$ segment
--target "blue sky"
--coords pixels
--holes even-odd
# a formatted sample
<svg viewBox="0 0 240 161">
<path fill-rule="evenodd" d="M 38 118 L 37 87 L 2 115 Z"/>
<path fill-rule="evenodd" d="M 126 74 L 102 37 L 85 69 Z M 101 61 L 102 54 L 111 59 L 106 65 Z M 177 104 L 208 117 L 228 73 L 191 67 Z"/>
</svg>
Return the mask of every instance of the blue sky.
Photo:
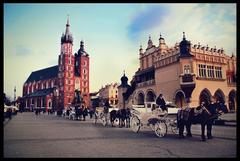
<svg viewBox="0 0 240 161">
<path fill-rule="evenodd" d="M 68 14 L 70 19 L 70 30 L 74 38 L 73 54 L 79 49 L 81 39 L 84 41 L 86 50 L 90 56 L 90 92 L 96 91 L 106 84 L 117 82 L 119 83 L 124 69 L 130 81 L 139 66 L 138 55 L 139 46 L 141 45 L 146 49 L 149 35 L 151 35 L 154 44 L 158 47 L 158 40 L 161 33 L 169 47 L 173 46 L 177 42 L 181 41 L 183 30 L 186 34 L 186 38 L 194 44 L 198 43 L 212 47 L 223 48 L 230 56 L 233 52 L 236 56 L 236 4 L 226 3 L 220 4 L 196 4 L 192 3 L 188 4 L 167 4 L 163 3 L 149 4 L 142 3 L 136 4 L 86 4 L 50 4 L 29 4 L 25 3 L 21 4 L 10 4 L 4 3 L 4 92 L 13 98 L 13 90 L 15 85 L 17 89 L 17 96 L 22 96 L 22 86 L 32 71 L 33 71 L 56 65 L 60 51 L 60 37 L 64 31 Z"/>
</svg>

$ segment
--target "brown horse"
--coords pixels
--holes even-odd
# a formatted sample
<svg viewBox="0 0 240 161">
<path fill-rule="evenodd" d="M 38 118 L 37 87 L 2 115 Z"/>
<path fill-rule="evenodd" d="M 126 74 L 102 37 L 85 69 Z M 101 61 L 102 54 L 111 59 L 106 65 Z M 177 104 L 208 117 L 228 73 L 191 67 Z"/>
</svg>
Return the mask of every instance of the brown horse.
<svg viewBox="0 0 240 161">
<path fill-rule="evenodd" d="M 220 105 L 216 103 L 212 104 L 211 104 L 206 108 L 198 107 L 195 109 L 196 108 L 192 108 L 180 109 L 178 112 L 177 117 L 179 132 L 179 138 L 184 138 L 183 132 L 184 130 L 184 126 L 186 126 L 187 134 L 187 136 L 192 137 L 191 130 L 191 125 L 194 124 L 201 124 L 201 137 L 202 141 L 206 141 L 205 132 L 205 126 L 207 126 L 207 137 L 208 139 L 212 139 L 212 132 L 211 134 L 213 122 L 215 121 L 222 112 L 227 113 L 228 111 L 226 106 L 224 105 Z M 202 111 L 201 112 L 196 114 L 196 110 Z"/>
</svg>

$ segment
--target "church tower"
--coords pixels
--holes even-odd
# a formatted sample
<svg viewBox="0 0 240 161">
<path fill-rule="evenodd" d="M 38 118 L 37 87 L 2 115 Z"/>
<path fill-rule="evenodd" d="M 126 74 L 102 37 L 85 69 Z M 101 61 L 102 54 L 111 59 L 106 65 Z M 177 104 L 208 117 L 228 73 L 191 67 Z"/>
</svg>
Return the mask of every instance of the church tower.
<svg viewBox="0 0 240 161">
<path fill-rule="evenodd" d="M 70 29 L 69 19 L 68 17 L 66 26 L 65 35 L 63 32 L 61 39 L 61 47 L 60 54 L 58 60 L 58 65 L 59 71 L 58 69 L 59 87 L 59 105 L 61 109 L 65 108 L 73 101 L 74 95 L 74 57 L 72 53 L 73 42 L 73 38 L 71 33 L 70 32 L 69 27 Z"/>
<path fill-rule="evenodd" d="M 82 40 L 80 43 L 80 48 L 77 53 L 76 52 L 74 56 L 75 58 L 75 64 L 74 68 L 75 80 L 75 88 L 76 90 L 80 90 L 84 101 L 84 105 L 85 107 L 89 107 L 90 105 L 89 87 L 89 54 L 85 51 L 84 47 L 84 43 Z"/>
<path fill-rule="evenodd" d="M 128 85 L 128 79 L 125 75 L 125 70 L 124 73 L 122 77 L 121 78 L 121 83 L 118 87 L 118 101 L 119 99 L 118 104 L 118 108 L 121 109 L 125 109 L 125 100 L 126 102 L 124 95 L 124 94 L 127 90 L 127 89 L 131 87 L 132 86 Z"/>
</svg>

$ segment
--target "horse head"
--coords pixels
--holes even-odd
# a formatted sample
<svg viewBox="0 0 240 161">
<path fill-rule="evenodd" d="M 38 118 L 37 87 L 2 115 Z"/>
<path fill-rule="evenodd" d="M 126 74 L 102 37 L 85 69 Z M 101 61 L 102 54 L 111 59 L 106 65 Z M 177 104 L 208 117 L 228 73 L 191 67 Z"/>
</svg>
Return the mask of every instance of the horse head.
<svg viewBox="0 0 240 161">
<path fill-rule="evenodd" d="M 222 103 L 218 103 L 220 104 L 218 105 L 216 110 L 217 110 L 218 113 L 223 113 L 221 112 L 225 113 L 228 113 L 228 110 L 226 105 Z"/>
</svg>

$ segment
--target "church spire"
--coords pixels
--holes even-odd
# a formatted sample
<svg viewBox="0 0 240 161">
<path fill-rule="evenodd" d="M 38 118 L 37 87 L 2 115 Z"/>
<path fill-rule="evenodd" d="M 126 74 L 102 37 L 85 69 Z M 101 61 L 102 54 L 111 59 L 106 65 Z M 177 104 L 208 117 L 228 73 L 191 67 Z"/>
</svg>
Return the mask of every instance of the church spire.
<svg viewBox="0 0 240 161">
<path fill-rule="evenodd" d="M 160 32 L 159 44 L 165 44 L 165 41 Z"/>
<path fill-rule="evenodd" d="M 186 40 L 185 36 L 185 32 L 183 32 L 183 40 Z"/>
<path fill-rule="evenodd" d="M 149 48 L 151 48 L 153 45 L 153 43 L 151 39 L 151 36 L 149 34 L 148 47 Z"/>
<path fill-rule="evenodd" d="M 73 38 L 71 33 L 70 32 L 69 16 L 70 15 L 68 15 L 66 27 L 65 33 L 66 34 L 62 35 L 61 40 L 61 44 L 66 43 L 71 43 L 72 45 L 73 41 Z"/>
<path fill-rule="evenodd" d="M 68 17 L 67 21 L 67 25 L 69 25 L 69 15 L 67 15 Z"/>
<path fill-rule="evenodd" d="M 69 29 L 69 25 L 70 27 L 69 22 L 69 14 L 67 20 L 67 21 L 65 34 L 68 35 L 70 34 Z"/>
</svg>

